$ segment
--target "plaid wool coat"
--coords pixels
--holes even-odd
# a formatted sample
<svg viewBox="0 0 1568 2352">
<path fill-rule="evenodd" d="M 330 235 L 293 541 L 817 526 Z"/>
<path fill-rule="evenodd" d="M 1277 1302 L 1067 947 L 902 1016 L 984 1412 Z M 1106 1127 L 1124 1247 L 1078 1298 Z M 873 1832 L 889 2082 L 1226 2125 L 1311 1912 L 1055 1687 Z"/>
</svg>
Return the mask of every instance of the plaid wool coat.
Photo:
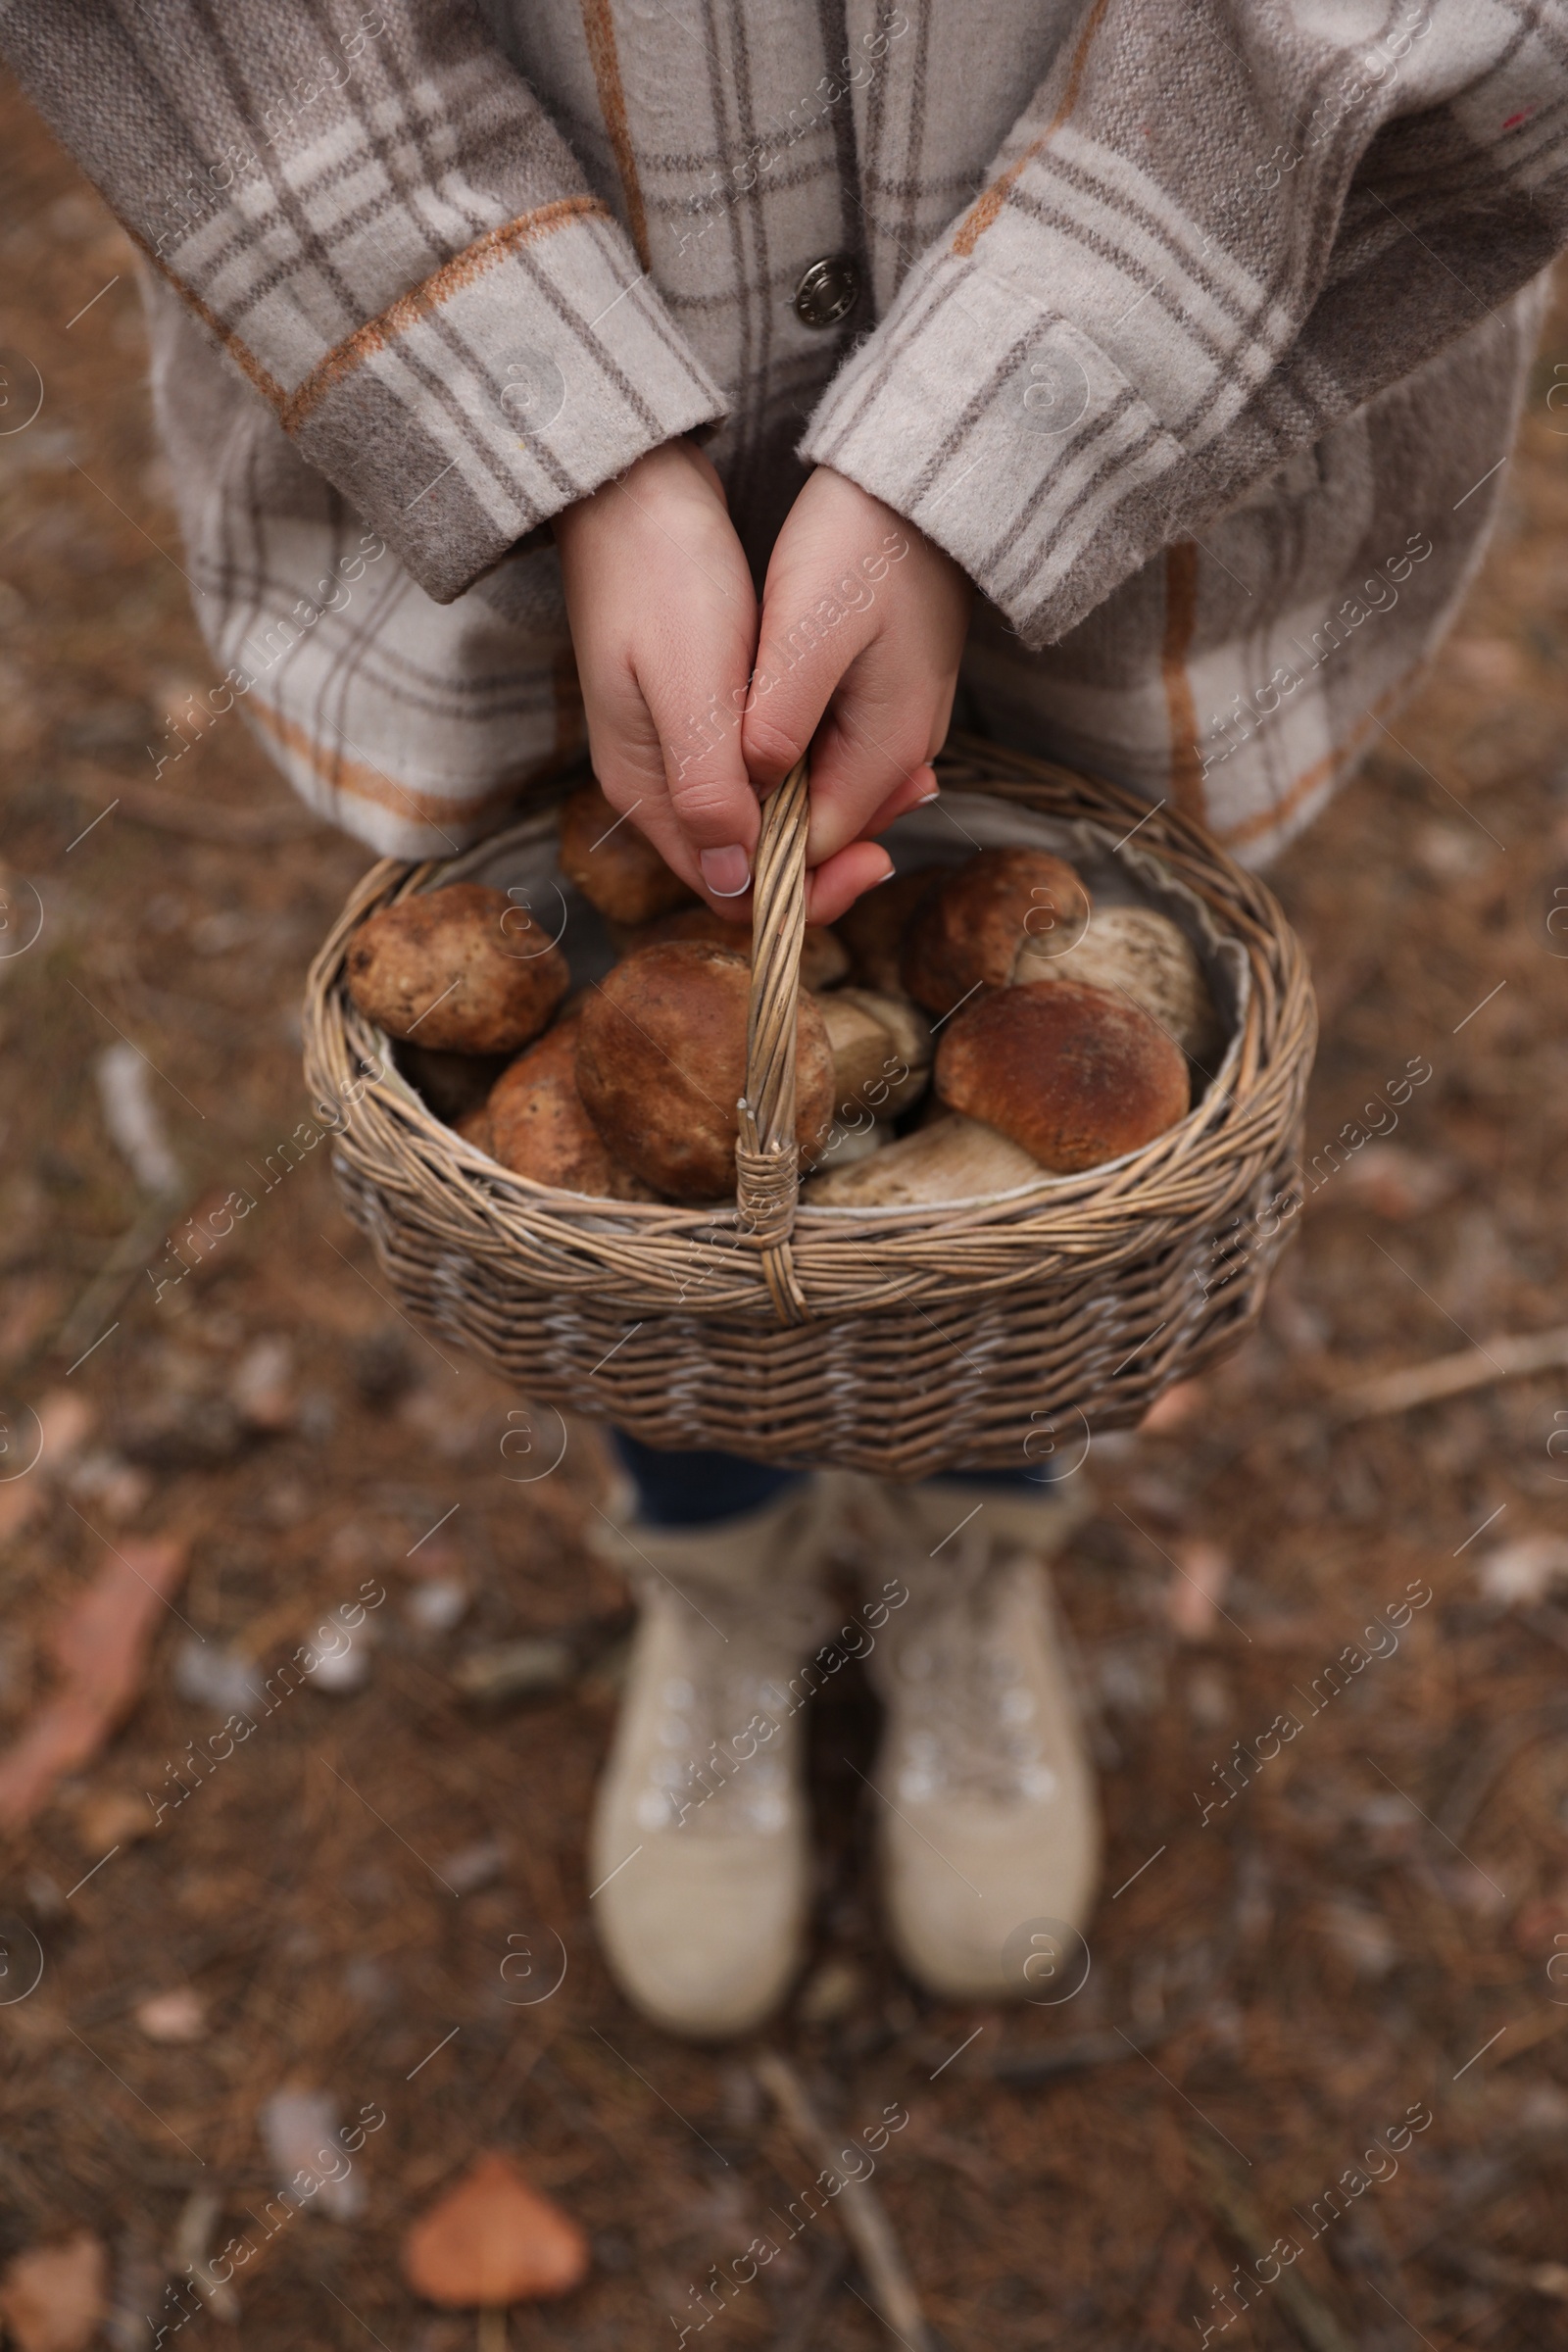
<svg viewBox="0 0 1568 2352">
<path fill-rule="evenodd" d="M 1499 488 L 1547 265 L 1568 222 L 1568 8 L 1556 0 L 10 0 L 0 41 L 32 97 L 145 252 L 156 390 L 215 678 L 187 732 L 242 707 L 308 801 L 381 850 L 416 856 L 472 840 L 582 743 L 582 719 L 549 518 L 668 436 L 703 432 L 758 567 L 808 464 L 836 466 L 946 547 L 980 589 L 958 707 L 970 725 L 1102 770 L 1200 813 L 1241 857 L 1260 860 L 1308 818 L 1406 687 L 1465 587 Z"/>
</svg>

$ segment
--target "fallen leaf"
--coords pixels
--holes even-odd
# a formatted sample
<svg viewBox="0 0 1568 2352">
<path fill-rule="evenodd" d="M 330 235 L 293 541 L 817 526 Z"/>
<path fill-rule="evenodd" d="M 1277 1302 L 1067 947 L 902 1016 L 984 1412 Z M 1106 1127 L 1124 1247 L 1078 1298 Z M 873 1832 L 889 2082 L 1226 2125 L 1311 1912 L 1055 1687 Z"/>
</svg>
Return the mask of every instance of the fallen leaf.
<svg viewBox="0 0 1568 2352">
<path fill-rule="evenodd" d="M 245 1714 L 264 1694 L 264 1679 L 252 1658 L 237 1648 L 192 1635 L 181 1641 L 173 1660 L 173 1685 L 179 1695 L 195 1704 L 209 1707 L 222 1715 Z"/>
<path fill-rule="evenodd" d="M 477 1891 L 492 1885 L 502 1876 L 510 1855 L 510 1845 L 505 1839 L 491 1837 L 441 1858 L 439 1876 L 459 1896 Z"/>
<path fill-rule="evenodd" d="M 1172 1577 L 1167 1588 L 1166 1610 L 1171 1627 L 1183 1641 L 1200 1642 L 1210 1637 L 1220 1598 L 1228 1586 L 1232 1566 L 1227 1552 L 1207 1539 L 1197 1538 L 1180 1541 L 1175 1547 Z"/>
<path fill-rule="evenodd" d="M 1527 681 L 1528 669 L 1522 650 L 1505 638 L 1457 636 L 1450 641 L 1446 651 L 1446 661 L 1474 685 L 1491 694 L 1517 693 Z"/>
<path fill-rule="evenodd" d="M 1513 1939 L 1520 1950 L 1531 1956 L 1555 1955 L 1561 1963 L 1553 1975 L 1548 1967 L 1548 1980 L 1554 1988 L 1559 1988 L 1564 1978 L 1568 1978 L 1568 1888 L 1552 1894 L 1537 1896 L 1521 1906 L 1512 1923 Z"/>
<path fill-rule="evenodd" d="M 1436 1865 L 1436 1875 L 1454 1905 L 1479 1919 L 1493 1919 L 1507 1908 L 1509 1898 L 1505 1889 L 1478 1866 L 1465 1860 L 1458 1863 Z"/>
<path fill-rule="evenodd" d="M 1436 882 L 1451 885 L 1464 882 L 1485 869 L 1493 857 L 1479 833 L 1443 820 L 1420 825 L 1411 839 L 1416 863 Z"/>
<path fill-rule="evenodd" d="M 867 1986 L 865 1972 L 855 1962 L 842 1957 L 828 1958 L 813 1971 L 802 1987 L 797 2000 L 797 2013 L 802 2023 L 810 2027 L 821 2027 L 838 2022 L 851 2013 L 865 1997 Z"/>
<path fill-rule="evenodd" d="M 1337 1198 L 1353 1201 L 1392 1221 L 1406 1221 L 1426 1213 L 1450 1198 L 1459 1187 L 1459 1171 L 1449 1162 L 1399 1144 L 1369 1143 L 1342 1170 Z"/>
<path fill-rule="evenodd" d="M 279 1433 L 292 1427 L 298 1413 L 292 1387 L 293 1351 L 288 1340 L 276 1336 L 256 1340 L 237 1362 L 229 1384 L 229 1397 L 241 1419 L 251 1428 L 268 1433 Z"/>
<path fill-rule="evenodd" d="M 1486 1597 L 1499 1605 L 1532 1604 L 1544 1600 L 1554 1586 L 1568 1580 L 1568 1539 L 1552 1534 L 1535 1534 L 1490 1550 L 1479 1563 L 1479 1583 Z"/>
<path fill-rule="evenodd" d="M 468 1588 L 460 1577 L 420 1578 L 404 1602 L 406 1616 L 421 1633 L 443 1634 L 456 1626 L 466 1612 L 470 1598 Z"/>
<path fill-rule="evenodd" d="M 337 2133 L 337 2105 L 328 2094 L 311 2089 L 283 2089 L 272 2094 L 263 2105 L 260 2122 L 268 2152 L 277 2171 L 279 2187 L 291 2191 L 302 2205 L 321 2210 L 335 2220 L 352 2221 L 364 2206 L 364 2187 Z"/>
<path fill-rule="evenodd" d="M 1359 1976 L 1378 1983 L 1392 1970 L 1399 1957 L 1396 1939 L 1383 1916 L 1367 1907 L 1348 1900 L 1324 1903 L 1310 1922 Z"/>
<path fill-rule="evenodd" d="M 58 1389 L 45 1396 L 36 1408 L 42 1442 L 41 1459 L 54 1471 L 62 1467 L 79 1451 L 94 1425 L 96 1409 L 84 1393 Z"/>
<path fill-rule="evenodd" d="M 0 1478 L 0 1543 L 22 1532 L 44 1506 L 47 1479 L 68 1467 L 79 1451 L 94 1424 L 94 1408 L 85 1395 L 58 1389 L 48 1394 L 14 1433 L 15 1452 L 8 1451 L 4 1478 Z"/>
<path fill-rule="evenodd" d="M 303 1666 L 311 1678 L 311 1687 L 318 1691 L 337 1695 L 351 1694 L 363 1688 L 369 1678 L 371 1631 L 368 1623 L 355 1630 L 344 1624 L 341 1610 L 330 1613 L 325 1620 L 318 1624 L 305 1647 L 308 1653 Z"/>
<path fill-rule="evenodd" d="M 95 2337 L 105 2313 L 106 2260 L 104 2247 L 94 2235 L 84 2231 L 60 2244 L 15 2255 L 0 2277 L 0 2315 L 19 2352 L 83 2352 Z"/>
<path fill-rule="evenodd" d="M 106 1130 L 143 1191 L 152 1199 L 173 1196 L 181 1186 L 181 1169 L 170 1147 L 158 1103 L 153 1099 L 146 1057 L 126 1041 L 101 1050 L 95 1068 Z"/>
<path fill-rule="evenodd" d="M 148 1472 L 131 1464 L 111 1449 L 97 1449 L 79 1458 L 69 1479 L 70 1494 L 92 1506 L 94 1517 L 101 1515 L 120 1526 L 136 1517 L 152 1497 L 156 1484 Z"/>
<path fill-rule="evenodd" d="M 151 2041 L 166 2044 L 187 2043 L 202 2038 L 207 2030 L 205 2006 L 190 1987 L 177 1987 L 169 1991 L 149 1996 L 136 2005 L 132 2014 L 139 2031 Z"/>
<path fill-rule="evenodd" d="M 1185 1692 L 1189 1716 L 1199 1729 L 1210 1734 L 1228 1729 L 1235 1713 L 1234 1695 L 1228 1679 L 1216 1665 L 1206 1662 L 1195 1665 L 1186 1678 Z"/>
<path fill-rule="evenodd" d="M 158 1823 L 146 1796 L 118 1789 L 91 1792 L 82 1799 L 75 1816 L 77 1840 L 85 1852 L 95 1857 L 119 1845 L 131 1844 L 151 1835 Z"/>
<path fill-rule="evenodd" d="M 91 1758 L 129 1711 L 141 1688 L 151 1637 L 163 1607 L 183 1578 L 188 1548 L 183 1541 L 126 1539 L 122 1546 L 108 1553 L 92 1582 L 70 1602 L 45 1642 L 60 1676 L 60 1689 L 34 1711 L 16 1742 L 0 1756 L 0 1827 L 24 1827 L 43 1805 L 59 1778 Z"/>
<path fill-rule="evenodd" d="M 532 2187 L 510 2156 L 493 2150 L 477 2157 L 460 2180 L 410 2226 L 403 2239 L 402 2268 L 409 2285 L 425 2300 L 449 2308 L 494 2307 L 567 2294 L 587 2276 L 590 2258 L 587 2239 L 578 2225 L 556 2203 Z"/>
<path fill-rule="evenodd" d="M 490 1704 L 514 1697 L 546 1695 L 564 1689 L 575 1676 L 578 1661 L 566 1642 L 549 1637 L 535 1637 L 470 1650 L 458 1660 L 453 1670 L 453 1680 L 466 1696 Z"/>
<path fill-rule="evenodd" d="M 1189 1380 L 1176 1383 L 1161 1394 L 1149 1408 L 1139 1426 L 1142 1433 L 1160 1435 L 1176 1431 L 1193 1420 L 1207 1402 L 1207 1394 L 1201 1380 Z"/>
</svg>

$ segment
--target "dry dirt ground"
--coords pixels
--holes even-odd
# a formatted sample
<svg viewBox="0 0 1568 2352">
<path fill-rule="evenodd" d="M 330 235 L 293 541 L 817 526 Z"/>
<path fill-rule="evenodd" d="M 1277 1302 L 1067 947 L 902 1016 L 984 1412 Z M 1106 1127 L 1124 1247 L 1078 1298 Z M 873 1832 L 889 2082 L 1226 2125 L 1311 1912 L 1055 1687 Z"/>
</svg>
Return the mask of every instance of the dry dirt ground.
<svg viewBox="0 0 1568 2352">
<path fill-rule="evenodd" d="M 506 1393 L 398 1321 L 316 1154 L 161 1299 L 151 1279 L 187 1212 L 246 1182 L 303 1114 L 296 1013 L 306 962 L 366 857 L 299 813 L 236 715 L 154 787 L 146 745 L 208 675 L 149 418 L 130 250 L 71 166 L 9 94 L 0 103 L 3 343 L 42 376 L 42 412 L 0 439 L 0 714 L 8 865 L 0 1377 L 12 1448 L 43 1408 L 60 1466 L 7 1504 L 0 1737 L 10 1739 L 50 1685 L 46 1631 L 113 1544 L 172 1533 L 192 1561 L 129 1719 L 7 1853 L 0 2257 L 89 2227 L 110 2248 L 116 2345 L 147 2345 L 171 2264 L 248 2231 L 238 2335 L 247 2347 L 459 2347 L 473 2323 L 431 2313 L 400 2284 L 395 2249 L 408 2218 L 481 2146 L 507 2146 L 590 2230 L 593 2277 L 567 2303 L 514 2314 L 516 2344 L 654 2347 L 810 2175 L 739 2049 L 714 2055 L 672 2044 L 627 2011 L 595 1956 L 581 1854 L 585 1810 L 612 1720 L 620 1590 L 582 1543 L 603 1461 L 586 1426 L 548 1477 Z M 952 2348 L 1180 2346 L 1211 2328 L 1235 2347 L 1568 2344 L 1568 1593 L 1552 1575 L 1568 1487 L 1568 1366 L 1330 1435 L 1316 1401 L 1353 1379 L 1561 1321 L 1568 1098 L 1568 317 L 1548 329 L 1491 557 L 1434 674 L 1366 772 L 1282 863 L 1276 885 L 1313 954 L 1325 1024 L 1307 1129 L 1314 1150 L 1414 1058 L 1431 1062 L 1385 1154 L 1352 1161 L 1312 1197 L 1258 1333 L 1175 1427 L 1096 1449 L 1099 1509 L 1060 1579 L 1098 1710 L 1109 1857 L 1088 1983 L 1073 2001 L 1002 2013 L 932 2003 L 883 1953 L 863 1867 L 871 1702 L 847 1670 L 819 1707 L 813 1793 L 826 1838 L 810 1973 L 773 2035 L 835 2127 L 908 2108 L 875 2174 L 934 2327 Z M 300 1690 L 175 1807 L 173 1769 L 223 1712 L 200 1698 L 191 1653 L 268 1669 L 368 1579 L 385 1589 L 361 1688 Z M 890 2341 L 829 2214 L 736 2296 L 706 2341 L 852 2350 Z M 265 2239 L 257 2222 L 276 2179 L 258 2117 L 277 2089 L 304 2087 L 386 2118 L 355 2158 L 348 2218 L 304 2209 Z M 154 1211 L 108 1135 L 96 1072 L 122 1039 L 147 1056 L 186 1206 Z M 484 1707 L 465 1687 L 475 1654 L 563 1628 L 585 1669 L 550 1697 Z M 1308 1712 L 1326 1667 L 1409 1587 L 1430 1592 L 1388 1652 Z M 1303 1729 L 1222 1806 L 1218 1767 L 1294 1705 Z M 526 2006 L 558 1939 L 569 1965 L 559 1991 Z M 232 2341 L 233 2321 L 199 2310 L 184 2341 Z"/>
</svg>

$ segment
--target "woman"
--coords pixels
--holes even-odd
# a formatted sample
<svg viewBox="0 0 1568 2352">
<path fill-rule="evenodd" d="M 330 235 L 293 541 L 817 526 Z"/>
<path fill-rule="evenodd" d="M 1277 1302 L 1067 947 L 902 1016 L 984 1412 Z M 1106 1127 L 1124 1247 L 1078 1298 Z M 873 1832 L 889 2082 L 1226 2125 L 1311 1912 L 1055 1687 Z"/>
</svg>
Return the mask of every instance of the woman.
<svg viewBox="0 0 1568 2352">
<path fill-rule="evenodd" d="M 931 764 L 957 698 L 969 723 L 1175 802 L 1255 861 L 1307 822 L 1432 651 L 1470 574 L 1494 507 L 1534 331 L 1537 279 L 1563 240 L 1566 12 L 1542 0 L 1190 2 L 1178 24 L 1164 0 L 33 0 L 2 32 L 26 87 L 143 248 L 159 418 L 172 459 L 199 615 L 224 679 L 306 800 L 380 851 L 414 858 L 463 846 L 587 745 L 604 790 L 710 903 L 745 918 L 761 794 L 812 744 L 811 915 L 830 921 L 890 869 L 876 833 L 936 789 Z M 822 1570 L 835 1547 L 859 1562 L 869 1596 L 836 1642 L 863 1651 L 889 1708 L 879 1789 L 889 1923 L 907 1966 L 943 1993 L 1025 1993 L 1089 1909 L 1097 1866 L 1094 1801 L 1042 1567 L 1073 1513 L 1029 1474 L 903 1490 L 621 1444 L 633 1487 L 612 1511 L 615 1548 L 643 1594 L 642 1634 L 593 1838 L 594 1908 L 622 1986 L 651 2016 L 694 2035 L 742 2031 L 782 1997 L 801 1948 L 808 1878 L 799 1727 L 809 1679 L 833 1670 Z"/>
</svg>

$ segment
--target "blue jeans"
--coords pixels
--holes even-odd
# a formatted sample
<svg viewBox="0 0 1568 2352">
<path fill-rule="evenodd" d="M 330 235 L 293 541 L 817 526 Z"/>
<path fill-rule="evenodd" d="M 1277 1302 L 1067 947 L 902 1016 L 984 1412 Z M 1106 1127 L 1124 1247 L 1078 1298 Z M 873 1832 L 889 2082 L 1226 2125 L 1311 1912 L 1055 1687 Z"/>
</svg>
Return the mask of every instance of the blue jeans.
<svg viewBox="0 0 1568 2352">
<path fill-rule="evenodd" d="M 719 1451 L 656 1449 L 614 1428 L 610 1432 L 620 1460 L 636 1485 L 639 1515 L 646 1525 L 667 1529 L 709 1526 L 759 1510 L 801 1482 L 808 1473 L 757 1462 Z M 1040 1489 L 1054 1483 L 1049 1464 L 1043 1463 L 1014 1471 L 946 1472 L 942 1480 L 1012 1490 Z"/>
</svg>

